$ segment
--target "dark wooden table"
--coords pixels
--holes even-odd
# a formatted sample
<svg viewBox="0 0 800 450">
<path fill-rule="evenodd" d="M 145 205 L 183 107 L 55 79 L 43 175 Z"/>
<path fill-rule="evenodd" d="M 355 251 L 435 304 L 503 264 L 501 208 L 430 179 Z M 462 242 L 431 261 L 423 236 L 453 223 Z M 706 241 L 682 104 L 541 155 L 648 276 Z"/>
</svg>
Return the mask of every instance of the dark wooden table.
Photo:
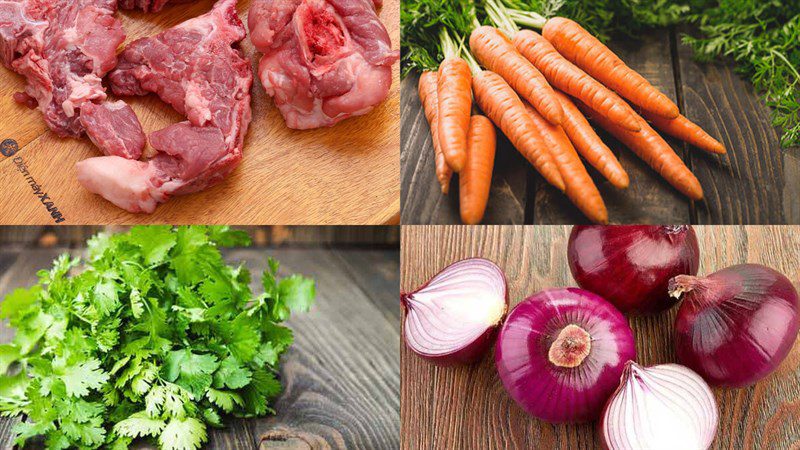
<svg viewBox="0 0 800 450">
<path fill-rule="evenodd" d="M 777 131 L 770 126 L 769 112 L 749 83 L 734 73 L 733 65 L 724 63 L 700 64 L 691 59 L 691 49 L 679 43 L 681 30 L 665 30 L 646 34 L 638 40 L 612 42 L 610 46 L 629 66 L 643 74 L 651 83 L 676 100 L 682 113 L 726 144 L 729 154 L 721 157 L 710 155 L 671 138 L 667 140 L 695 174 L 703 186 L 705 197 L 703 202 L 691 202 L 674 189 L 629 150 L 605 132 L 598 133 L 618 156 L 631 178 L 631 186 L 625 191 L 616 190 L 593 169 L 589 170 L 606 202 L 612 223 L 771 224 L 798 224 L 800 218 L 800 148 L 780 149 Z M 428 126 L 417 95 L 418 76 L 414 75 L 403 80 L 401 92 L 401 143 L 402 223 L 407 224 L 443 224 L 459 222 L 457 177 L 453 178 L 450 195 L 442 196 L 434 174 L 434 159 Z M 587 222 L 585 217 L 559 192 L 547 184 L 535 170 L 502 136 L 499 141 L 490 200 L 484 222 L 488 224 L 570 224 Z"/>
<path fill-rule="evenodd" d="M 304 274 L 317 280 L 317 301 L 310 313 L 294 315 L 288 323 L 295 333 L 295 343 L 282 359 L 281 370 L 284 391 L 274 405 L 277 415 L 269 417 L 249 420 L 227 418 L 225 430 L 210 430 L 207 448 L 238 450 L 283 448 L 287 449 L 334 448 L 393 449 L 399 447 L 399 359 L 398 254 L 396 250 L 374 251 L 358 250 L 282 249 L 278 250 L 234 250 L 226 252 L 226 259 L 232 263 L 245 262 L 255 275 L 265 269 L 268 255 L 280 260 L 283 271 Z M 0 296 L 4 296 L 15 288 L 34 284 L 36 270 L 47 267 L 60 250 L 0 250 Z M 10 429 L 17 420 L 0 419 L 0 448 L 11 448 L 12 438 Z M 0 341 L 9 342 L 13 332 L 3 324 L 0 328 Z M 253 289 L 257 293 L 259 280 L 254 280 Z"/>
<path fill-rule="evenodd" d="M 594 424 L 570 425 L 552 425 L 530 417 L 507 395 L 497 376 L 492 353 L 476 366 L 443 368 L 434 366 L 411 353 L 404 345 L 401 352 L 401 449 L 543 449 L 586 450 L 600 447 Z M 511 303 L 515 305 L 527 296 L 547 287 L 574 286 L 566 261 L 566 247 L 570 227 L 420 226 L 402 228 L 401 289 L 411 291 L 448 264 L 465 257 L 482 256 L 496 261 L 506 272 Z M 719 429 L 713 449 L 766 449 L 783 450 L 800 448 L 800 342 L 799 338 L 791 353 L 774 374 L 751 387 L 743 389 L 714 389 L 720 412 Z M 706 274 L 730 265 L 747 261 L 765 264 L 787 275 L 797 285 L 800 281 L 800 227 L 766 227 L 696 227 L 701 250 L 700 274 Z M 673 323 L 676 312 L 674 307 L 668 314 L 630 320 L 635 336 L 639 362 L 646 366 L 675 361 Z"/>
</svg>

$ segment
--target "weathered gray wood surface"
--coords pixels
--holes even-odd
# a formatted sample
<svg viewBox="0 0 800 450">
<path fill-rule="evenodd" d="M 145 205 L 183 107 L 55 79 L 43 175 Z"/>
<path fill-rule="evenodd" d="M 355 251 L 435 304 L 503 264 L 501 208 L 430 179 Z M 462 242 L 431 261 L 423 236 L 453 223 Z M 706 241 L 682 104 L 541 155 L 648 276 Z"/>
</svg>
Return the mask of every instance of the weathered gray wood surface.
<svg viewBox="0 0 800 450">
<path fill-rule="evenodd" d="M 228 418 L 225 430 L 211 430 L 207 448 L 220 450 L 337 448 L 394 449 L 399 447 L 399 307 L 397 301 L 399 264 L 397 250 L 250 249 L 226 251 L 226 259 L 232 263 L 245 262 L 255 275 L 266 269 L 267 256 L 273 256 L 282 263 L 282 271 L 307 275 L 317 279 L 317 301 L 310 313 L 294 315 L 288 323 L 295 333 L 295 343 L 282 360 L 281 373 L 284 391 L 274 405 L 277 414 L 271 417 L 247 420 Z M 56 249 L 0 250 L 0 299 L 15 288 L 34 284 L 36 271 L 47 266 L 61 251 Z M 0 419 L 0 448 L 11 448 L 12 438 L 10 428 L 15 420 Z M 8 342 L 14 336 L 4 323 L 0 328 L 0 342 Z M 259 281 L 254 279 L 253 292 L 259 292 Z"/>
<path fill-rule="evenodd" d="M 476 366 L 443 368 L 434 366 L 410 352 L 404 345 L 401 352 L 401 449 L 591 449 L 600 448 L 596 426 L 592 424 L 572 425 L 555 425 L 542 422 L 527 415 L 506 393 L 496 374 L 493 351 Z M 408 291 L 416 288 L 448 264 L 466 257 L 481 256 L 497 262 L 507 273 L 510 303 L 514 306 L 527 296 L 548 287 L 575 286 L 567 265 L 566 246 L 570 228 L 559 226 L 520 227 L 408 226 L 402 229 L 401 272 L 401 290 Z M 782 450 L 800 448 L 800 342 L 799 338 L 791 353 L 774 374 L 751 387 L 743 389 L 714 389 L 720 415 L 719 429 L 713 449 L 759 449 Z M 701 227 L 696 227 L 701 249 L 700 274 L 706 274 L 737 263 L 750 262 L 765 264 L 787 275 L 800 288 L 800 227 Z M 673 325 L 676 308 L 668 313 L 630 320 L 635 336 L 639 363 L 647 365 L 675 362 Z"/>
<path fill-rule="evenodd" d="M 589 169 L 606 203 L 612 223 L 777 224 L 799 224 L 800 217 L 800 148 L 780 149 L 777 131 L 770 126 L 769 112 L 749 83 L 739 78 L 729 63 L 699 64 L 691 58 L 691 49 L 679 44 L 681 30 L 664 30 L 645 34 L 639 41 L 614 41 L 609 45 L 629 66 L 643 74 L 650 82 L 677 101 L 683 113 L 725 144 L 728 149 L 726 157 L 711 155 L 671 138 L 666 139 L 700 180 L 706 196 L 702 202 L 693 202 L 679 193 L 630 151 L 605 132 L 598 133 L 616 154 L 631 177 L 631 186 L 623 192 L 614 188 L 593 169 Z M 433 153 L 428 127 L 417 94 L 418 76 L 412 75 L 404 79 L 401 91 L 401 184 L 402 224 L 438 224 L 459 223 L 457 176 L 453 180 L 450 196 L 441 195 L 435 178 Z M 489 204 L 484 224 L 562 224 L 583 223 L 587 220 L 564 196 L 548 185 L 505 139 L 498 140 L 497 159 Z"/>
</svg>

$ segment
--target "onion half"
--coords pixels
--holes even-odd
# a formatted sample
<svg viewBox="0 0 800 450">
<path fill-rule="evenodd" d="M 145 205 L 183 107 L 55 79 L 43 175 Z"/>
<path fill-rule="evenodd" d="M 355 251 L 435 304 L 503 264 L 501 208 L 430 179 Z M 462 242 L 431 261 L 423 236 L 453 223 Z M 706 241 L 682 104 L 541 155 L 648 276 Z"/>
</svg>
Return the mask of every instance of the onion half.
<svg viewBox="0 0 800 450">
<path fill-rule="evenodd" d="M 631 361 L 626 364 L 620 386 L 609 399 L 602 416 L 600 428 L 604 446 L 610 450 L 667 450 L 680 449 L 703 450 L 711 447 L 718 425 L 718 409 L 713 393 L 708 385 L 698 374 L 683 366 L 675 364 L 667 364 L 644 368 Z"/>
<path fill-rule="evenodd" d="M 669 226 L 627 225 L 623 226 L 574 226 L 570 235 L 568 245 L 568 262 L 573 276 L 579 286 L 603 297 L 624 313 L 637 314 L 656 313 L 673 307 L 678 301 L 669 296 L 667 290 L 669 280 L 673 277 L 682 274 L 696 275 L 699 264 L 699 251 L 697 239 L 693 228 L 688 225 Z"/>
<path fill-rule="evenodd" d="M 747 386 L 772 373 L 789 353 L 797 337 L 800 326 L 800 304 L 797 291 L 787 277 L 772 269 L 758 264 L 741 264 L 718 271 L 704 278 L 689 276 L 679 276 L 670 281 L 670 292 L 675 298 L 684 297 L 676 318 L 676 348 L 679 361 L 697 372 L 710 384 L 734 387 Z"/>
<path fill-rule="evenodd" d="M 404 327 L 404 336 L 407 347 L 420 356 L 440 365 L 464 364 L 473 363 L 482 357 L 491 346 L 493 335 L 508 309 L 507 287 L 504 272 L 491 261 L 480 258 L 472 258 L 457 262 L 444 269 L 416 291 L 401 295 L 401 303 L 406 311 Z"/>
<path fill-rule="evenodd" d="M 594 420 L 599 416 L 606 400 L 618 385 L 625 363 L 636 356 L 633 333 L 623 315 L 609 303 L 597 295 L 579 288 L 562 288 L 542 291 L 528 298 L 514 308 L 499 332 L 496 346 L 495 361 L 500 378 L 509 395 L 529 414 L 550 422 L 580 422 Z"/>
</svg>

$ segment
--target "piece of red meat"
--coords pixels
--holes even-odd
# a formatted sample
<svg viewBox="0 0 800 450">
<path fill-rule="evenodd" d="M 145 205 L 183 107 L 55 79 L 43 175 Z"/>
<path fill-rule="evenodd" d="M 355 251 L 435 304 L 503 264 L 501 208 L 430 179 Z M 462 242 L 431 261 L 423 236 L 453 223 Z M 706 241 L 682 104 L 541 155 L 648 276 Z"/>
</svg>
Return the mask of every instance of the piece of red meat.
<svg viewBox="0 0 800 450">
<path fill-rule="evenodd" d="M 263 54 L 259 69 L 260 79 L 268 94 L 273 97 L 288 126 L 295 129 L 308 129 L 333 125 L 349 117 L 365 114 L 387 98 L 392 81 L 392 65 L 399 59 L 399 53 L 392 50 L 388 33 L 378 16 L 372 0 L 254 0 L 248 19 L 252 42 Z"/>
<path fill-rule="evenodd" d="M 150 134 L 150 143 L 158 152 L 154 158 L 143 162 L 112 156 L 93 158 L 78 163 L 79 180 L 86 188 L 128 211 L 149 213 L 172 196 L 196 192 L 221 181 L 241 162 L 243 142 L 251 119 L 250 94 L 253 78 L 250 63 L 234 45 L 245 37 L 246 31 L 236 12 L 237 0 L 219 0 L 209 13 L 183 23 L 158 35 L 133 42 L 121 53 L 118 67 L 108 78 L 116 95 L 142 95 L 154 93 L 190 119 Z"/>
<path fill-rule="evenodd" d="M 82 106 L 80 120 L 92 142 L 107 155 L 115 155 L 130 159 L 140 159 L 146 144 L 146 138 L 141 125 L 133 109 L 123 101 L 111 102 L 107 101 L 100 105 L 88 102 Z"/>
<path fill-rule="evenodd" d="M 27 81 L 25 92 L 14 96 L 15 100 L 27 106 L 38 105 L 48 126 L 60 136 L 80 137 L 84 130 L 79 119 L 81 106 L 86 102 L 102 102 L 107 96 L 100 80 L 116 65 L 116 48 L 126 39 L 121 24 L 115 17 L 117 7 L 116 0 L 0 0 L 0 57 L 5 66 L 26 77 Z"/>
</svg>

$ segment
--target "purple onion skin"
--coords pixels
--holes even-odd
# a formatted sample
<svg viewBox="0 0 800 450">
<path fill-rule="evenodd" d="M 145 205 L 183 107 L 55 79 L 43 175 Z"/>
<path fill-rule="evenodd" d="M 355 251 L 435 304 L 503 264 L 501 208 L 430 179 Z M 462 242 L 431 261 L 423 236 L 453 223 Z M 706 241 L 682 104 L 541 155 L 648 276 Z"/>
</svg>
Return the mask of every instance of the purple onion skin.
<svg viewBox="0 0 800 450">
<path fill-rule="evenodd" d="M 570 235 L 568 245 L 568 261 L 573 277 L 581 288 L 594 292 L 610 302 L 624 313 L 634 315 L 659 313 L 674 306 L 678 301 L 668 295 L 668 283 L 671 278 L 681 274 L 696 275 L 699 264 L 699 247 L 694 229 L 688 225 L 668 226 L 625 225 L 621 226 L 574 226 Z"/>
<path fill-rule="evenodd" d="M 535 417 L 553 423 L 590 421 L 598 418 L 606 401 L 617 387 L 626 362 L 636 357 L 633 333 L 624 316 L 600 296 L 578 288 L 560 288 L 544 290 L 526 299 L 512 310 L 499 332 L 496 345 L 495 360 L 500 379 L 510 396 L 527 412 Z M 552 363 L 548 355 L 549 348 L 561 331 L 569 325 L 577 325 L 590 334 L 592 346 L 590 352 L 580 365 L 571 368 L 561 367 Z"/>
<path fill-rule="evenodd" d="M 490 327 L 480 336 L 468 345 L 452 352 L 444 354 L 431 355 L 415 351 L 412 347 L 407 346 L 412 352 L 429 362 L 435 365 L 445 367 L 460 365 L 474 364 L 481 360 L 491 347 L 497 332 L 499 325 L 506 318 L 503 316 L 498 323 L 498 326 Z M 440 271 L 425 283 L 412 292 L 408 293 L 401 293 L 400 297 L 401 305 L 405 313 L 403 317 L 407 317 L 408 311 L 410 307 L 408 300 L 409 296 L 424 289 L 429 286 L 431 282 L 453 265 L 467 261 L 473 260 L 484 259 L 485 258 L 465 258 L 449 265 Z M 508 310 L 509 301 L 508 296 L 507 280 L 504 273 L 501 271 L 503 279 L 505 308 Z"/>
<path fill-rule="evenodd" d="M 774 371 L 789 353 L 797 337 L 800 326 L 800 302 L 797 291 L 788 278 L 773 269 L 757 264 L 741 264 L 718 271 L 705 278 L 694 278 L 697 282 L 691 291 L 685 293 L 676 318 L 676 348 L 679 361 L 699 374 L 710 384 L 717 386 L 740 387 L 751 385 Z"/>
</svg>

